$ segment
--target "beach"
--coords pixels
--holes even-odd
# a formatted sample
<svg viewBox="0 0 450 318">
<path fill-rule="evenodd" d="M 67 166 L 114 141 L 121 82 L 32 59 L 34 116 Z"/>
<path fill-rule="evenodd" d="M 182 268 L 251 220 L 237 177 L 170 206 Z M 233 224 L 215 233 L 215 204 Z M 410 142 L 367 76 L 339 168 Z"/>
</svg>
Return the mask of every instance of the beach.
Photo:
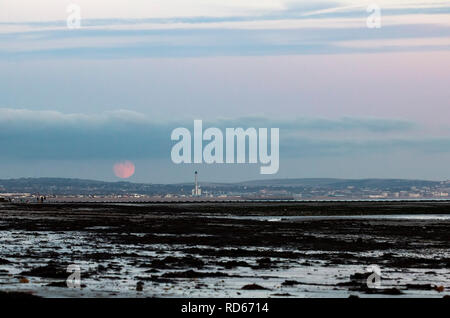
<svg viewBox="0 0 450 318">
<path fill-rule="evenodd" d="M 132 204 L 120 203 L 0 204 L 0 293 L 16 292 L 41 297 L 351 297 L 443 297 L 450 292 L 450 202 L 368 202 L 236 202 L 146 203 Z M 69 266 L 79 268 L 80 284 L 74 288 L 68 287 L 66 280 L 72 273 L 67 271 Z M 375 280 L 368 268 L 375 265 L 381 272 L 379 281 Z"/>
</svg>

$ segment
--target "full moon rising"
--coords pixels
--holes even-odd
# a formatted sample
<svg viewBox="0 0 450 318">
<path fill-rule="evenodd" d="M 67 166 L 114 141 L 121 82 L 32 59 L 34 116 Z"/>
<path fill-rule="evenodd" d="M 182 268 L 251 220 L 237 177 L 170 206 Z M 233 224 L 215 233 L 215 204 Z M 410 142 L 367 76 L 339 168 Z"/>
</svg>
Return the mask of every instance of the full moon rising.
<svg viewBox="0 0 450 318">
<path fill-rule="evenodd" d="M 135 172 L 135 166 L 132 162 L 128 161 L 122 161 L 124 162 L 119 162 L 115 164 L 114 163 L 113 170 L 115 175 L 120 178 L 128 178 L 132 176 Z"/>
</svg>

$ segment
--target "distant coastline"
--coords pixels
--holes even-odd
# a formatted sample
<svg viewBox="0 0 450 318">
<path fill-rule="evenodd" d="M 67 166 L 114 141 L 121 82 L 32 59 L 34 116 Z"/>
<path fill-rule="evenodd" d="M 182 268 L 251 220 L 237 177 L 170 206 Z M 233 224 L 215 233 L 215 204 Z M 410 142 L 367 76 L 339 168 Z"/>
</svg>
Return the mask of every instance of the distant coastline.
<svg viewBox="0 0 450 318">
<path fill-rule="evenodd" d="M 0 180 L 0 197 L 8 201 L 30 203 L 44 196 L 46 202 L 164 202 L 221 201 L 225 202 L 236 201 L 363 201 L 419 201 L 424 200 L 435 201 L 450 200 L 450 181 L 440 181 L 393 179 L 343 179 L 321 178 L 287 179 L 274 179 L 229 183 L 199 182 L 198 188 L 202 190 L 194 195 L 194 177 L 191 183 L 165 184 L 138 183 L 126 182 L 110 182 L 91 180 L 60 178 L 21 178 L 19 179 L 6 179 Z"/>
</svg>

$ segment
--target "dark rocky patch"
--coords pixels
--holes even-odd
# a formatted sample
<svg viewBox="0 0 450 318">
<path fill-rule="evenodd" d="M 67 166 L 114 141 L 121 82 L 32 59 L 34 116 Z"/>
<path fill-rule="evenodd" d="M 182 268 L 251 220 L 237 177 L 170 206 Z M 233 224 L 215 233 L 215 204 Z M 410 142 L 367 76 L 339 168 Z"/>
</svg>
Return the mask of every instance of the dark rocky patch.
<svg viewBox="0 0 450 318">
<path fill-rule="evenodd" d="M 189 271 L 177 272 L 171 272 L 165 273 L 161 276 L 167 278 L 196 278 L 215 277 L 225 277 L 229 276 L 228 274 L 220 272 L 199 272 L 191 270 L 187 270 Z"/>
<path fill-rule="evenodd" d="M 285 286 L 294 286 L 300 284 L 300 283 L 294 280 L 286 280 L 280 285 Z"/>
<path fill-rule="evenodd" d="M 62 266 L 52 262 L 51 262 L 44 266 L 36 267 L 35 267 L 28 271 L 24 271 L 19 275 L 24 276 L 44 277 L 47 278 L 67 278 L 70 274 Z"/>
<path fill-rule="evenodd" d="M 226 269 L 231 269 L 237 267 L 251 267 L 251 265 L 244 261 L 228 261 L 224 262 L 217 262 L 216 265 L 223 267 Z"/>
<path fill-rule="evenodd" d="M 268 288 L 266 288 L 257 284 L 249 284 L 245 285 L 240 289 L 245 290 L 268 290 Z"/>
<path fill-rule="evenodd" d="M 151 261 L 150 265 L 142 264 L 143 267 L 148 267 L 156 269 L 161 269 L 184 268 L 195 268 L 200 269 L 204 267 L 204 262 L 200 258 L 196 258 L 190 255 L 185 257 L 177 257 L 169 256 L 162 259 L 156 259 Z"/>
</svg>

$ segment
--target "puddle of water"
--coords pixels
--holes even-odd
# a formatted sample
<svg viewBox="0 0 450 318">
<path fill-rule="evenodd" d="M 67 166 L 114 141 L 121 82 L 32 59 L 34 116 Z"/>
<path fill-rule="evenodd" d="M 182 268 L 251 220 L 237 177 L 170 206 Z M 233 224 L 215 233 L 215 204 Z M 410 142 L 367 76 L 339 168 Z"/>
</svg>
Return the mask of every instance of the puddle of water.
<svg viewBox="0 0 450 318">
<path fill-rule="evenodd" d="M 353 219 L 360 220 L 428 220 L 434 220 L 439 221 L 446 220 L 450 220 L 450 215 L 418 214 L 413 214 L 409 215 L 360 215 L 338 216 L 240 216 L 232 215 L 220 216 L 208 215 L 209 218 L 223 218 L 245 220 L 267 221 L 276 222 L 283 221 L 324 220 L 349 220 Z"/>
</svg>

